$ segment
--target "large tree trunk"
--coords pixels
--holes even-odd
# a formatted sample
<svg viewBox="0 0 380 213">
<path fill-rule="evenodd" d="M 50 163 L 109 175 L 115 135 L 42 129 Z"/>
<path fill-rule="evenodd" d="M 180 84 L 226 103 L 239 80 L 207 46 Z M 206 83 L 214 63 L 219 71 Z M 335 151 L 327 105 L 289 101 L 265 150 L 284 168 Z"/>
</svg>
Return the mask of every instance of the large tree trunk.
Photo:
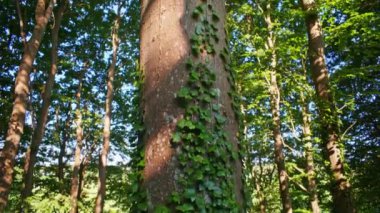
<svg viewBox="0 0 380 213">
<path fill-rule="evenodd" d="M 83 142 L 82 116 L 81 109 L 81 94 L 83 79 L 85 74 L 85 70 L 80 73 L 79 80 L 79 84 L 78 89 L 76 95 L 76 128 L 76 146 L 74 156 L 74 161 L 72 178 L 71 183 L 71 189 L 70 193 L 71 197 L 71 213 L 77 213 L 78 211 L 78 200 L 79 178 L 79 173 L 81 162 L 81 153 Z"/>
<path fill-rule="evenodd" d="M 50 0 L 47 6 L 45 0 L 38 0 L 35 12 L 36 25 L 35 26 L 31 37 L 25 47 L 15 84 L 15 98 L 5 143 L 2 153 L 2 158 L 0 161 L 0 211 L 3 211 L 7 203 L 10 189 L 13 179 L 13 170 L 15 163 L 15 157 L 16 157 L 20 141 L 24 128 L 26 107 L 29 91 L 29 75 L 33 65 L 34 60 L 38 51 L 41 42 L 48 22 L 51 16 L 54 4 L 54 0 Z"/>
<path fill-rule="evenodd" d="M 114 91 L 113 87 L 113 83 L 116 69 L 117 55 L 119 44 L 118 32 L 120 23 L 120 14 L 121 6 L 119 5 L 117 17 L 112 28 L 112 47 L 113 51 L 112 60 L 111 64 L 108 70 L 107 86 L 107 90 L 105 108 L 104 126 L 103 135 L 103 148 L 100 156 L 99 165 L 99 172 L 98 189 L 95 207 L 95 212 L 98 213 L 103 212 L 104 202 L 106 190 L 106 176 L 107 158 L 110 147 L 111 120 L 112 110 L 113 91 Z"/>
<path fill-rule="evenodd" d="M 145 167 L 143 173 L 143 186 L 147 192 L 148 204 L 148 211 L 152 212 L 159 206 L 164 205 L 171 209 L 180 208 L 177 203 L 171 202 L 170 197 L 175 194 L 182 198 L 187 195 L 181 193 L 187 189 L 189 193 L 195 193 L 194 197 L 202 198 L 199 202 L 205 202 L 208 211 L 214 211 L 232 207 L 213 207 L 229 201 L 239 205 L 243 205 L 242 184 L 242 168 L 240 160 L 236 157 L 232 160 L 233 150 L 237 153 L 238 147 L 236 134 L 239 130 L 232 106 L 232 101 L 228 94 L 231 88 L 228 78 L 229 74 L 224 65 L 225 57 L 222 53 L 226 46 L 224 42 L 226 38 L 224 30 L 225 9 L 223 0 L 214 1 L 178 0 L 142 0 L 141 45 L 140 63 L 144 78 L 142 97 L 143 121 L 146 130 L 143 139 L 145 146 Z M 216 133 L 209 138 L 210 141 L 200 143 L 197 148 L 195 139 L 190 139 L 186 149 L 182 138 L 173 137 L 174 131 L 180 131 L 179 122 L 189 118 L 191 123 L 199 123 L 199 115 L 190 116 L 184 114 L 183 103 L 178 102 L 180 88 L 190 87 L 188 82 L 189 66 L 199 67 L 206 63 L 213 68 L 215 74 L 214 91 L 218 91 L 219 97 L 209 101 L 213 103 L 217 112 L 220 103 L 222 113 L 228 120 L 219 132 L 214 114 L 210 111 L 209 123 L 205 124 L 206 129 L 198 130 L 206 134 Z M 219 41 L 214 44 L 215 55 L 207 54 L 201 47 L 196 45 L 194 40 L 190 43 L 190 37 L 204 37 L 204 31 L 199 24 L 202 17 L 215 27 L 216 36 Z M 224 193 L 226 197 L 218 201 L 211 194 L 199 192 L 205 183 L 216 184 L 221 190 L 223 181 L 227 182 L 232 191 Z M 224 153 L 223 160 L 211 153 L 210 147 L 213 140 L 218 140 L 219 134 L 226 134 L 226 147 L 230 147 L 231 151 L 219 150 Z M 212 171 L 217 170 L 219 164 L 225 162 L 221 168 L 221 172 L 230 167 L 232 171 L 224 176 L 218 177 L 203 172 L 205 167 L 202 162 Z M 201 91 L 191 104 L 202 109 L 206 104 L 200 103 L 197 98 L 208 91 Z M 190 176 L 198 171 L 203 179 L 196 183 Z M 186 207 L 201 211 L 203 209 L 188 200 Z M 210 154 L 195 154 L 190 151 L 196 149 Z M 193 154 L 204 161 L 200 162 L 190 158 Z M 183 169 L 194 169 L 194 173 L 186 173 Z M 196 9 L 199 4 L 203 4 L 204 10 Z M 200 72 L 200 80 L 208 80 Z M 198 129 L 192 137 L 197 137 Z M 211 103 L 205 110 L 211 109 Z M 174 141 L 180 145 L 173 145 Z M 185 63 L 187 59 L 192 62 Z M 223 143 L 222 138 L 218 142 Z M 183 158 L 188 159 L 184 163 Z M 213 15 L 211 10 L 215 10 Z M 208 10 L 207 3 L 210 5 Z"/>
<path fill-rule="evenodd" d="M 32 139 L 31 144 L 26 153 L 24 169 L 24 187 L 22 193 L 22 200 L 24 200 L 31 195 L 33 186 L 33 173 L 36 161 L 37 161 L 37 153 L 43 137 L 45 128 L 47 122 L 51 100 L 51 96 L 55 81 L 55 76 L 57 72 L 58 50 L 58 36 L 61 23 L 62 17 L 66 8 L 67 2 L 66 0 L 61 0 L 61 4 L 55 17 L 55 24 L 52 30 L 52 37 L 51 60 L 51 66 L 45 86 L 43 97 L 42 107 L 39 116 L 37 124 L 37 128 L 35 128 Z"/>
<path fill-rule="evenodd" d="M 333 181 L 331 190 L 333 199 L 333 212 L 346 213 L 355 212 L 350 191 L 350 185 L 344 173 L 343 158 L 339 146 L 338 123 L 338 119 L 336 115 L 336 110 L 331 92 L 329 86 L 329 78 L 327 69 L 325 59 L 322 29 L 319 19 L 316 5 L 314 0 L 302 0 L 302 6 L 306 14 L 305 18 L 306 22 L 307 30 L 309 41 L 309 57 L 312 74 L 316 92 L 318 98 L 317 105 L 320 114 L 322 126 L 324 130 L 324 143 L 330 166 L 333 177 Z"/>
<path fill-rule="evenodd" d="M 259 6 L 263 12 L 264 18 L 267 26 L 268 34 L 266 45 L 267 50 L 271 52 L 271 59 L 270 78 L 269 87 L 272 118 L 272 131 L 274 140 L 275 160 L 279 177 L 279 181 L 280 193 L 283 208 L 282 212 L 287 213 L 292 213 L 292 206 L 291 199 L 289 191 L 289 178 L 286 170 L 285 163 L 285 159 L 283 151 L 283 140 L 281 131 L 280 108 L 280 91 L 277 80 L 277 57 L 275 47 L 275 37 L 273 27 L 273 23 L 271 19 L 271 6 L 269 2 L 263 9 Z"/>
<path fill-rule="evenodd" d="M 313 212 L 314 213 L 320 213 L 320 208 L 319 208 L 315 177 L 314 161 L 313 154 L 313 148 L 311 138 L 310 116 L 308 106 L 302 91 L 301 92 L 302 115 L 303 125 L 303 141 L 305 149 L 306 161 L 306 168 L 308 188 L 307 188 L 309 195 L 310 205 Z"/>
</svg>

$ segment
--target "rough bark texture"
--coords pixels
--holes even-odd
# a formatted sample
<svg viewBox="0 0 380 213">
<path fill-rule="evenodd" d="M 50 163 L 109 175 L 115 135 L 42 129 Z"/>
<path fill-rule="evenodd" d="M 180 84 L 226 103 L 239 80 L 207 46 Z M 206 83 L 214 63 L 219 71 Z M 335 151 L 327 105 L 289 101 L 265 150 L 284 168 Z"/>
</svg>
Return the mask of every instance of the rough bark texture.
<svg viewBox="0 0 380 213">
<path fill-rule="evenodd" d="M 76 100 L 77 104 L 76 109 L 76 128 L 77 126 L 76 133 L 76 146 L 74 156 L 73 175 L 72 173 L 71 188 L 70 194 L 71 200 L 71 208 L 70 212 L 73 213 L 77 213 L 78 211 L 78 200 L 79 178 L 79 173 L 81 162 L 81 154 L 83 139 L 82 119 L 81 106 L 81 96 L 82 84 L 85 72 L 86 71 L 82 71 L 80 74 L 79 79 L 79 84 L 78 89 L 76 95 Z"/>
<path fill-rule="evenodd" d="M 153 211 L 158 205 L 165 205 L 171 194 L 177 187 L 175 176 L 178 165 L 176 157 L 179 153 L 171 144 L 171 138 L 177 122 L 182 118 L 183 110 L 175 99 L 175 93 L 187 83 L 188 72 L 185 63 L 186 59 L 191 58 L 190 42 L 189 38 L 194 33 L 195 21 L 191 16 L 193 10 L 200 1 L 176 0 L 142 0 L 141 45 L 140 63 L 144 78 L 142 96 L 143 120 L 146 131 L 143 139 L 145 146 L 145 168 L 143 172 L 144 184 L 147 194 L 149 211 Z M 221 92 L 220 99 L 225 115 L 229 121 L 225 129 L 230 134 L 233 145 L 237 150 L 237 142 L 236 133 L 238 129 L 231 105 L 231 100 L 227 93 L 230 88 L 223 62 L 218 56 L 211 59 L 216 73 L 216 86 Z M 218 12 L 221 22 L 217 25 L 220 40 L 225 41 L 224 24 L 225 12 L 224 1 L 209 1 Z M 235 162 L 235 182 L 236 196 L 239 203 L 243 203 L 241 175 L 241 162 Z M 219 51 L 225 47 L 224 41 L 214 47 Z"/>
<path fill-rule="evenodd" d="M 265 8 L 264 13 L 264 17 L 267 27 L 269 34 L 267 38 L 266 47 L 271 53 L 270 85 L 269 84 L 272 119 L 272 130 L 274 141 L 275 153 L 275 160 L 279 177 L 279 181 L 280 193 L 283 208 L 282 212 L 287 213 L 292 213 L 292 206 L 291 199 L 289 191 L 289 178 L 286 170 L 285 163 L 285 158 L 283 152 L 283 140 L 281 131 L 280 110 L 280 91 L 277 80 L 277 57 L 275 49 L 275 36 L 273 30 L 273 24 L 271 19 L 270 10 L 270 3 Z"/>
<path fill-rule="evenodd" d="M 315 173 L 314 165 L 313 150 L 311 138 L 310 117 L 309 111 L 308 108 L 306 101 L 302 92 L 301 93 L 302 110 L 303 128 L 303 139 L 305 150 L 306 162 L 306 166 L 307 180 L 308 186 L 307 190 L 309 194 L 310 205 L 313 212 L 314 213 L 320 213 L 320 208 L 319 208 L 317 192 L 316 186 Z"/>
<path fill-rule="evenodd" d="M 318 98 L 317 105 L 321 118 L 322 128 L 326 131 L 324 137 L 324 143 L 330 164 L 330 168 L 333 176 L 333 181 L 331 190 L 333 198 L 333 212 L 346 213 L 355 212 L 350 191 L 350 185 L 344 173 L 343 158 L 339 147 L 338 122 L 336 115 L 336 110 L 333 102 L 333 98 L 329 86 L 329 79 L 325 59 L 323 37 L 321 24 L 318 17 L 317 8 L 314 0 L 302 0 L 302 6 L 306 14 L 305 18 L 306 20 L 307 31 L 309 40 L 309 57 L 313 80 L 316 92 Z"/>
<path fill-rule="evenodd" d="M 26 107 L 29 91 L 29 75 L 33 65 L 34 60 L 38 51 L 41 42 L 48 22 L 51 16 L 54 4 L 53 0 L 47 5 L 45 0 L 38 0 L 35 12 L 36 25 L 35 26 L 31 37 L 25 47 L 18 73 L 17 74 L 15 85 L 15 98 L 6 138 L 0 162 L 0 211 L 3 211 L 7 203 L 10 189 L 13 179 L 13 170 L 15 163 L 15 157 L 16 157 L 20 141 L 24 128 Z"/>
<path fill-rule="evenodd" d="M 106 176 L 107 158 L 110 147 L 111 122 L 112 109 L 113 91 L 114 91 L 113 87 L 113 83 L 116 69 L 117 55 L 119 44 L 118 32 L 120 23 L 120 14 L 121 6 L 119 5 L 118 13 L 112 29 L 112 47 L 113 51 L 112 60 L 111 64 L 108 70 L 107 86 L 107 90 L 105 106 L 104 128 L 103 133 L 103 148 L 100 156 L 99 163 L 99 170 L 98 189 L 95 207 L 95 212 L 98 213 L 103 212 L 104 202 L 106 191 Z"/>
<path fill-rule="evenodd" d="M 37 153 L 43 137 L 45 128 L 47 122 L 51 100 L 51 96 L 55 81 L 55 76 L 57 72 L 58 52 L 58 35 L 63 15 L 68 1 L 64 0 L 59 3 L 61 4 L 58 11 L 55 15 L 55 24 L 52 30 L 52 37 L 51 60 L 51 66 L 45 86 L 41 111 L 39 113 L 37 124 L 37 128 L 35 128 L 32 139 L 31 144 L 26 153 L 25 159 L 24 170 L 24 187 L 22 193 L 22 199 L 24 200 L 31 195 L 33 186 L 33 175 L 35 164 L 37 160 Z"/>
</svg>

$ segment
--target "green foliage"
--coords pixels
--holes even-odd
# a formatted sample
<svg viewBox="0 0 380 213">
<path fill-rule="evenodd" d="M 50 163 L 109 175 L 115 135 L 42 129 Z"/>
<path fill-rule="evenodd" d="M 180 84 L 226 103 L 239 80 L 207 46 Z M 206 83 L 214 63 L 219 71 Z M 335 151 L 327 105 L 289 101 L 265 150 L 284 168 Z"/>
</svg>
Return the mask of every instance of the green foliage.
<svg viewBox="0 0 380 213">
<path fill-rule="evenodd" d="M 185 111 L 184 118 L 178 121 L 176 131 L 172 136 L 172 144 L 180 150 L 178 158 L 181 172 L 178 175 L 179 191 L 174 192 L 171 200 L 172 204 L 176 206 L 176 210 L 180 212 L 209 212 L 216 209 L 223 212 L 237 212 L 238 208 L 233 185 L 234 179 L 232 164 L 238 157 L 224 129 L 227 119 L 222 113 L 219 101 L 220 93 L 219 89 L 215 87 L 216 75 L 209 56 L 213 57 L 216 52 L 214 45 L 219 42 L 218 33 L 218 29 L 213 25 L 219 21 L 219 17 L 211 4 L 202 3 L 194 9 L 192 15 L 196 22 L 194 33 L 190 39 L 193 59 L 188 60 L 186 64 L 189 76 L 187 85 L 183 87 L 175 94 Z M 223 53 L 225 63 L 228 52 Z"/>
<path fill-rule="evenodd" d="M 210 2 L 203 0 L 189 15 L 196 21 L 190 41 L 192 53 L 187 62 L 188 82 L 176 94 L 178 103 L 185 111 L 184 118 L 178 122 L 170 143 L 180 151 L 178 159 L 181 171 L 177 177 L 181 187 L 172 197 L 170 206 L 158 206 L 155 212 L 197 212 L 217 210 L 229 212 L 237 211 L 232 184 L 233 170 L 230 163 L 239 158 L 244 160 L 246 200 L 253 203 L 247 211 L 258 212 L 260 208 L 260 196 L 264 196 L 267 212 L 278 212 L 281 207 L 274 163 L 268 83 L 271 54 L 266 47 L 268 31 L 263 15 L 266 11 L 265 5 L 270 4 L 276 48 L 281 97 L 281 128 L 287 147 L 285 153 L 290 180 L 290 191 L 295 212 L 309 212 L 308 196 L 299 186 L 306 186 L 305 161 L 304 154 L 306 150 L 302 135 L 301 94 L 310 108 L 312 136 L 312 147 L 315 165 L 318 195 L 322 212 L 328 212 L 331 207 L 330 180 L 328 163 L 323 156 L 322 145 L 323 131 L 316 107 L 319 102 L 315 100 L 314 89 L 311 84 L 309 65 L 307 61 L 307 40 L 304 16 L 298 1 L 288 0 L 259 1 L 247 0 L 236 0 L 226 1 L 228 11 L 226 27 L 228 49 L 218 50 L 215 45 L 224 42 L 219 33 L 224 30 L 218 28 L 222 19 Z M 74 121 L 75 97 L 79 74 L 86 69 L 82 97 L 82 106 L 85 139 L 83 153 L 92 157 L 90 166 L 86 170 L 83 192 L 80 201 L 80 211 L 92 213 L 96 194 L 98 150 L 101 143 L 106 72 L 109 65 L 111 44 L 110 39 L 111 26 L 116 17 L 115 9 L 119 3 L 123 6 L 120 30 L 120 52 L 118 56 L 113 107 L 110 160 L 129 162 L 128 166 L 120 165 L 107 168 L 107 194 L 104 212 L 143 212 L 148 210 L 146 193 L 142 188 L 142 171 L 144 167 L 144 148 L 141 138 L 144 132 L 139 104 L 142 78 L 136 59 L 139 53 L 140 1 L 93 0 L 88 2 L 72 0 L 63 21 L 59 37 L 60 44 L 58 70 L 46 132 L 39 152 L 33 194 L 27 201 L 27 211 L 38 212 L 68 212 L 70 208 L 69 193 L 71 168 L 65 166 L 64 181 L 56 179 L 56 161 L 61 143 L 65 142 L 64 162 L 70 164 L 75 144 L 75 125 Z M 355 202 L 358 212 L 376 212 L 380 207 L 379 180 L 380 94 L 379 50 L 380 3 L 375 0 L 319 0 L 317 12 L 321 17 L 325 43 L 326 59 L 331 77 L 331 90 L 335 95 L 337 114 L 329 115 L 328 120 L 341 120 L 341 148 L 347 148 L 344 153 Z M 19 21 L 14 1 L 4 0 L 0 9 L 0 75 L 0 146 L 2 146 L 7 130 L 13 99 L 14 82 L 23 49 L 20 37 Z M 44 86 L 50 66 L 51 29 L 55 22 L 51 18 L 30 78 L 30 93 L 25 127 L 8 205 L 6 212 L 20 212 L 20 192 L 22 188 L 22 177 L 23 155 L 28 144 L 40 109 Z M 222 60 L 232 90 L 229 94 L 236 117 L 240 121 L 239 136 L 239 154 L 233 149 L 224 128 L 228 120 L 222 112 L 224 107 L 219 102 L 221 92 L 215 85 L 217 77 L 212 64 L 212 57 Z M 25 25 L 24 29 L 29 39 L 34 25 L 35 1 L 19 1 Z"/>
</svg>

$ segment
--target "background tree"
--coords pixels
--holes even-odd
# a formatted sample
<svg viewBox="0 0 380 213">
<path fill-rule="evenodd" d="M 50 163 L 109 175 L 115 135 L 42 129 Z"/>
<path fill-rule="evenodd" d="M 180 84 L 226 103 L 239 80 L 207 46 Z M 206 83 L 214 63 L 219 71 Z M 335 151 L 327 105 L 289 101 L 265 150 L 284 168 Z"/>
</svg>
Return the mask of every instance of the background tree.
<svg viewBox="0 0 380 213">
<path fill-rule="evenodd" d="M 54 3 L 53 1 L 47 2 L 40 0 L 37 4 L 35 12 L 36 23 L 33 32 L 32 36 L 26 44 L 25 43 L 24 51 L 19 70 L 16 78 L 14 91 L 15 97 L 5 143 L 1 154 L 0 169 L 0 210 L 4 209 L 7 203 L 9 191 L 13 180 L 13 169 L 15 162 L 15 158 L 17 154 L 21 136 L 23 132 L 25 120 L 25 114 L 29 89 L 29 75 L 31 70 L 42 39 L 44 35 L 45 29 L 53 10 Z M 23 23 L 22 19 L 19 23 Z"/>
</svg>

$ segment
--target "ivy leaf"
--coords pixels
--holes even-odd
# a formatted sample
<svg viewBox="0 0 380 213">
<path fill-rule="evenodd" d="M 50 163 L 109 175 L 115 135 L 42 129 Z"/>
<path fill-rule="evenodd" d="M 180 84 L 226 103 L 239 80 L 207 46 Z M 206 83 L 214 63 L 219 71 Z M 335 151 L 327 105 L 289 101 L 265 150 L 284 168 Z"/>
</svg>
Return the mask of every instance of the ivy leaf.
<svg viewBox="0 0 380 213">
<path fill-rule="evenodd" d="M 172 192 L 171 199 L 174 203 L 180 203 L 180 196 L 178 192 L 174 192 L 173 194 Z"/>
<path fill-rule="evenodd" d="M 214 111 L 219 111 L 221 107 L 221 105 L 219 104 L 214 104 L 213 103 L 212 108 Z"/>
<path fill-rule="evenodd" d="M 185 197 L 191 200 L 191 201 L 195 201 L 196 194 L 196 190 L 192 188 L 187 188 L 189 189 L 186 189 L 184 193 Z"/>
<path fill-rule="evenodd" d="M 207 180 L 209 181 L 205 181 L 204 186 L 205 184 L 205 187 L 209 190 L 213 190 L 216 186 L 214 182 Z"/>
<path fill-rule="evenodd" d="M 210 95 L 214 98 L 221 96 L 220 95 L 220 89 L 216 88 L 215 88 L 210 91 Z"/>
<path fill-rule="evenodd" d="M 170 211 L 166 206 L 160 205 L 156 207 L 154 211 L 154 213 L 170 213 Z"/>
<path fill-rule="evenodd" d="M 146 211 L 148 207 L 146 202 L 142 202 L 138 204 L 137 207 L 138 209 L 144 212 Z"/>
<path fill-rule="evenodd" d="M 195 128 L 195 126 L 192 121 L 184 119 L 180 120 L 178 123 L 178 127 L 182 129 L 187 128 L 191 130 Z"/>
<path fill-rule="evenodd" d="M 187 203 L 186 203 L 182 205 L 177 207 L 176 209 L 179 211 L 183 212 L 187 212 L 194 211 L 194 207 L 191 205 Z"/>
<path fill-rule="evenodd" d="M 216 22 L 220 20 L 220 19 L 217 13 L 213 12 L 212 15 L 212 20 Z"/>
<path fill-rule="evenodd" d="M 203 163 L 204 159 L 201 155 L 197 155 L 195 156 L 194 156 L 193 160 L 198 163 Z"/>
<path fill-rule="evenodd" d="M 190 74 L 190 80 L 198 81 L 200 78 L 200 77 L 199 73 L 195 71 L 191 71 Z"/>
<path fill-rule="evenodd" d="M 211 102 L 211 98 L 210 95 L 206 94 L 204 94 L 199 98 L 206 103 L 210 103 Z"/>
<path fill-rule="evenodd" d="M 186 68 L 189 69 L 191 69 L 193 67 L 193 63 L 192 60 L 188 59 L 187 61 L 186 59 L 185 65 L 186 63 Z"/>
<path fill-rule="evenodd" d="M 215 53 L 215 49 L 210 45 L 207 45 L 206 48 L 207 53 L 210 54 L 214 54 Z"/>
<path fill-rule="evenodd" d="M 195 33 L 198 35 L 201 35 L 202 34 L 204 30 L 203 31 L 203 26 L 201 24 L 197 24 L 195 29 Z"/>
<path fill-rule="evenodd" d="M 197 57 L 198 56 L 200 55 L 201 49 L 200 51 L 200 46 L 198 45 L 192 45 L 192 52 L 193 56 Z"/>
<path fill-rule="evenodd" d="M 187 99 L 191 99 L 190 92 L 189 88 L 185 87 L 182 87 L 177 94 L 178 97 L 180 98 Z"/>
<path fill-rule="evenodd" d="M 217 123 L 220 124 L 224 124 L 226 122 L 226 118 L 223 116 L 219 114 L 216 114 L 215 117 Z"/>
<path fill-rule="evenodd" d="M 172 136 L 172 142 L 176 144 L 180 142 L 181 140 L 181 134 L 177 132 L 175 132 Z"/>
</svg>

